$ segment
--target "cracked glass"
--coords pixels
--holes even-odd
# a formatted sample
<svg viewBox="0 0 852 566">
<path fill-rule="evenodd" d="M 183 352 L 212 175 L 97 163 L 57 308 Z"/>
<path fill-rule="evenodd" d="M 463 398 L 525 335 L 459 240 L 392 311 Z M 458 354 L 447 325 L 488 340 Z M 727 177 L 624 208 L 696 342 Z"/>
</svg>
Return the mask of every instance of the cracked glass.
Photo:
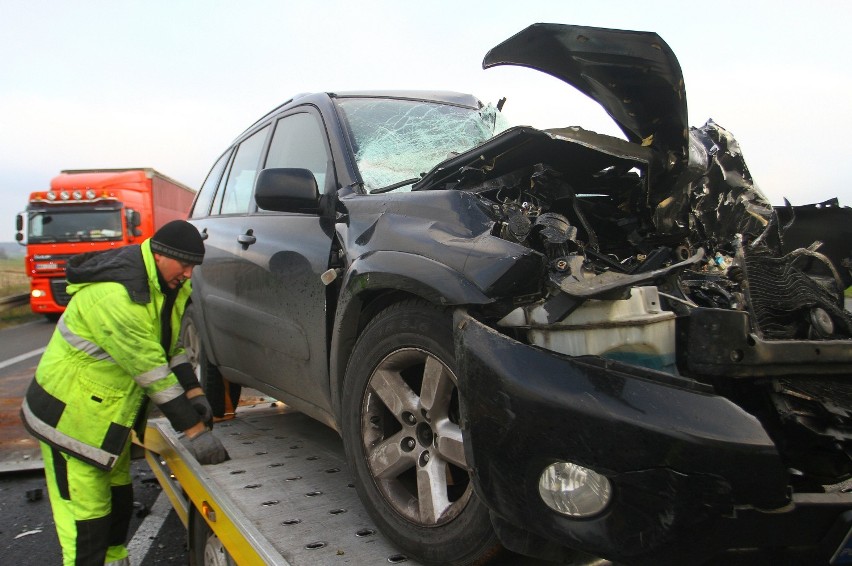
<svg viewBox="0 0 852 566">
<path fill-rule="evenodd" d="M 409 191 L 411 184 L 442 161 L 482 143 L 509 126 L 493 105 L 476 108 L 405 99 L 392 99 L 350 98 L 337 101 L 349 129 L 357 165 L 362 177 L 366 191 L 370 192 L 410 180 L 410 182 L 394 190 Z"/>
</svg>

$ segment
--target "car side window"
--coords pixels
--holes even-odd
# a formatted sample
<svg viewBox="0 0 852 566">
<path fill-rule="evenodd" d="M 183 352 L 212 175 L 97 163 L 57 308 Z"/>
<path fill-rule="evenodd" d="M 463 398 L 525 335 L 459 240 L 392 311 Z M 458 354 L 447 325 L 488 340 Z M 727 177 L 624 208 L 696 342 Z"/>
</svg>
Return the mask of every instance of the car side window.
<svg viewBox="0 0 852 566">
<path fill-rule="evenodd" d="M 304 168 L 312 171 L 316 179 L 318 188 L 321 193 L 326 192 L 326 179 L 329 162 L 329 153 L 323 128 L 318 118 L 313 114 L 306 112 L 301 112 L 283 117 L 277 122 L 266 161 L 265 168 Z"/>
<path fill-rule="evenodd" d="M 229 158 L 226 162 L 225 171 L 219 181 L 216 189 L 213 203 L 210 214 L 212 215 L 216 215 L 220 214 L 224 191 L 224 186 L 227 180 L 228 174 L 227 173 L 234 158 L 235 152 L 232 147 L 229 153 Z"/>
<path fill-rule="evenodd" d="M 208 216 L 213 198 L 220 183 L 223 171 L 231 154 L 230 150 L 220 157 L 211 169 L 200 190 L 194 204 L 190 217 L 197 218 Z"/>
<path fill-rule="evenodd" d="M 221 202 L 220 214 L 243 214 L 248 212 L 255 179 L 259 166 L 261 153 L 266 137 L 268 125 L 240 143 L 227 176 L 227 180 Z"/>
</svg>

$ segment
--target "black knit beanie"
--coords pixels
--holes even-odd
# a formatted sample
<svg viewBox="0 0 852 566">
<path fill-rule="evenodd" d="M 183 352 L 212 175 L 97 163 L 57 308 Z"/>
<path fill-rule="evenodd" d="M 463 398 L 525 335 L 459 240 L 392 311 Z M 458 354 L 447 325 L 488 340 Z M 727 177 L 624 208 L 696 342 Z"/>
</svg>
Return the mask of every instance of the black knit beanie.
<svg viewBox="0 0 852 566">
<path fill-rule="evenodd" d="M 184 262 L 196 265 L 202 264 L 205 251 L 203 240 L 195 226 L 183 220 L 174 220 L 162 226 L 151 239 L 150 245 L 152 252 Z"/>
</svg>

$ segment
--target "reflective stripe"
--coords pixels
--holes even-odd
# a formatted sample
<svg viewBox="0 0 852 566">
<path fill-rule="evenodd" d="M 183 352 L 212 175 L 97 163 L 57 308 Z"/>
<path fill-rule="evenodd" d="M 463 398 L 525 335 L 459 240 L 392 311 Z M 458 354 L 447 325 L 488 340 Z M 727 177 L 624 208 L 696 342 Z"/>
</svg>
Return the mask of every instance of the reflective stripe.
<svg viewBox="0 0 852 566">
<path fill-rule="evenodd" d="M 104 450 L 86 444 L 55 429 L 37 417 L 30 408 L 25 398 L 22 406 L 22 410 L 26 423 L 31 430 L 45 440 L 102 466 L 106 469 L 110 469 L 117 458 L 119 454 L 112 454 Z"/>
<path fill-rule="evenodd" d="M 124 558 L 114 561 L 109 562 L 105 562 L 104 566 L 130 566 L 131 564 L 129 557 L 124 557 Z"/>
<path fill-rule="evenodd" d="M 134 380 L 140 387 L 145 388 L 169 375 L 171 372 L 170 368 L 166 365 L 162 365 L 157 367 L 142 374 L 135 376 Z"/>
<path fill-rule="evenodd" d="M 176 356 L 172 357 L 169 364 L 171 368 L 173 368 L 183 363 L 190 363 L 189 357 L 185 352 Z"/>
<path fill-rule="evenodd" d="M 109 354 L 96 344 L 77 335 L 70 330 L 65 323 L 63 315 L 57 323 L 57 328 L 64 339 L 74 348 L 85 353 L 98 360 L 107 360 L 114 362 Z"/>
<path fill-rule="evenodd" d="M 164 390 L 149 396 L 157 405 L 162 405 L 172 400 L 181 396 L 184 392 L 183 388 L 179 383 Z"/>
</svg>

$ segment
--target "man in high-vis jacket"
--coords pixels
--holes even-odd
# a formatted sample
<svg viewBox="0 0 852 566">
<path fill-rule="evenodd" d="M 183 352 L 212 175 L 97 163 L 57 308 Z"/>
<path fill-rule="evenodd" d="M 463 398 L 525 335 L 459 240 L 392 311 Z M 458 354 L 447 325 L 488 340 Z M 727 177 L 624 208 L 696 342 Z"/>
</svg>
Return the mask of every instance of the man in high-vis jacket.
<svg viewBox="0 0 852 566">
<path fill-rule="evenodd" d="M 131 430 L 144 431 L 149 399 L 160 409 L 176 430 L 185 432 L 184 444 L 202 464 L 216 464 L 228 459 L 223 445 L 211 431 L 213 413 L 179 340 L 181 321 L 191 290 L 189 279 L 195 266 L 203 263 L 204 243 L 195 226 L 180 220 L 166 224 L 142 244 L 74 256 L 67 266 L 68 291 L 73 297 L 59 321 L 21 406 L 22 419 L 29 431 L 41 441 L 47 485 L 65 565 L 130 565 L 125 544 L 133 507 L 130 461 Z"/>
</svg>

